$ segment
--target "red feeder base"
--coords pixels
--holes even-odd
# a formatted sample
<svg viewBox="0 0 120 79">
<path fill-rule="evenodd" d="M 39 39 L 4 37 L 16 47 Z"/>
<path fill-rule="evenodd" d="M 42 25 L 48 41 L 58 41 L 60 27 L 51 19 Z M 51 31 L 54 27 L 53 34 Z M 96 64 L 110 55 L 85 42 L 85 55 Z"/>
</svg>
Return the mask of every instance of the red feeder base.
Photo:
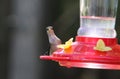
<svg viewBox="0 0 120 79">
<path fill-rule="evenodd" d="M 77 36 L 75 42 L 73 42 L 72 46 L 68 49 L 58 49 L 57 51 L 53 52 L 53 54 L 49 56 L 46 55 L 40 56 L 40 59 L 51 60 L 58 62 L 61 66 L 70 67 L 88 68 L 101 69 L 115 69 L 120 70 L 120 45 L 117 44 L 117 39 L 115 38 L 99 38 L 87 37 L 83 37 Z M 94 48 L 96 45 L 99 39 L 102 39 L 104 41 L 105 45 L 111 48 L 112 50 L 105 51 L 95 50 Z"/>
</svg>

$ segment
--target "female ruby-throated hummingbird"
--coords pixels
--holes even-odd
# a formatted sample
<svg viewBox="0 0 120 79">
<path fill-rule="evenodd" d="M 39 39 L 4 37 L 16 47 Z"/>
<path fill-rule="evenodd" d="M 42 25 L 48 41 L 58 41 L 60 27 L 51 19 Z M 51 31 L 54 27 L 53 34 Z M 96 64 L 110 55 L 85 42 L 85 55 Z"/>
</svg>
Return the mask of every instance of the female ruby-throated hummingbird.
<svg viewBox="0 0 120 79">
<path fill-rule="evenodd" d="M 57 46 L 61 44 L 61 41 L 55 34 L 52 26 L 47 26 L 49 27 L 46 27 L 48 37 L 50 45 L 50 55 L 55 51 L 59 48 Z"/>
</svg>

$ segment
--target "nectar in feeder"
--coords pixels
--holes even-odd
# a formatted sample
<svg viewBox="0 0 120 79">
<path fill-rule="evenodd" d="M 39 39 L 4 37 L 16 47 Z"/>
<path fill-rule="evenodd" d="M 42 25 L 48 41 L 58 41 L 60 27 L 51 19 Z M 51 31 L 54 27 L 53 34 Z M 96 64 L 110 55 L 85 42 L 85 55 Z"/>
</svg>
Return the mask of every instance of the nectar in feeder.
<svg viewBox="0 0 120 79">
<path fill-rule="evenodd" d="M 117 0 L 80 0 L 80 27 L 78 31 L 78 36 L 84 36 L 95 37 L 110 38 L 114 38 L 116 37 L 116 33 L 114 29 L 115 24 L 115 20 L 117 7 L 117 2 L 118 4 Z"/>
</svg>

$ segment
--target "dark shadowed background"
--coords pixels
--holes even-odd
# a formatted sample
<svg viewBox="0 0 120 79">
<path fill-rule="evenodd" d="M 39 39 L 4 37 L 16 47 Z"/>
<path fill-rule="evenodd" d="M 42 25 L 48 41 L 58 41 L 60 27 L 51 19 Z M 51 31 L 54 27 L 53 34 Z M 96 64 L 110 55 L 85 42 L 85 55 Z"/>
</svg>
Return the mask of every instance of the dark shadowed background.
<svg viewBox="0 0 120 79">
<path fill-rule="evenodd" d="M 0 79 L 120 79 L 120 71 L 116 70 L 104 70 L 94 69 L 76 68 L 72 68 L 60 67 L 57 62 L 41 60 L 39 58 L 40 55 L 47 54 L 46 52 L 49 51 L 49 44 L 46 32 L 46 27 L 50 25 L 52 25 L 54 28 L 56 35 L 64 42 L 70 38 L 76 36 L 77 30 L 79 27 L 79 0 L 0 0 Z M 118 34 L 117 38 L 120 39 L 120 12 L 120 6 L 118 6 L 118 10 L 116 24 L 116 30 Z"/>
</svg>

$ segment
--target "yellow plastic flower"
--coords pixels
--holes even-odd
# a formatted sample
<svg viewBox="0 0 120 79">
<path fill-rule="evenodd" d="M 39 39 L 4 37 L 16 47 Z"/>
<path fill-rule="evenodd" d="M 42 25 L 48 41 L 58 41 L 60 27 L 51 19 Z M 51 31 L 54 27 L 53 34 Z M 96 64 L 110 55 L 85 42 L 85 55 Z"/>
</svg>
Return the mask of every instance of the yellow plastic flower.
<svg viewBox="0 0 120 79">
<path fill-rule="evenodd" d="M 69 40 L 64 43 L 66 44 L 61 44 L 57 46 L 59 48 L 66 49 L 70 48 L 73 42 L 73 38 L 69 39 Z"/>
<path fill-rule="evenodd" d="M 101 39 L 99 39 L 96 45 L 97 46 L 93 48 L 96 50 L 103 51 L 108 51 L 112 50 L 112 48 L 107 46 L 105 46 L 105 44 L 103 40 Z"/>
</svg>

